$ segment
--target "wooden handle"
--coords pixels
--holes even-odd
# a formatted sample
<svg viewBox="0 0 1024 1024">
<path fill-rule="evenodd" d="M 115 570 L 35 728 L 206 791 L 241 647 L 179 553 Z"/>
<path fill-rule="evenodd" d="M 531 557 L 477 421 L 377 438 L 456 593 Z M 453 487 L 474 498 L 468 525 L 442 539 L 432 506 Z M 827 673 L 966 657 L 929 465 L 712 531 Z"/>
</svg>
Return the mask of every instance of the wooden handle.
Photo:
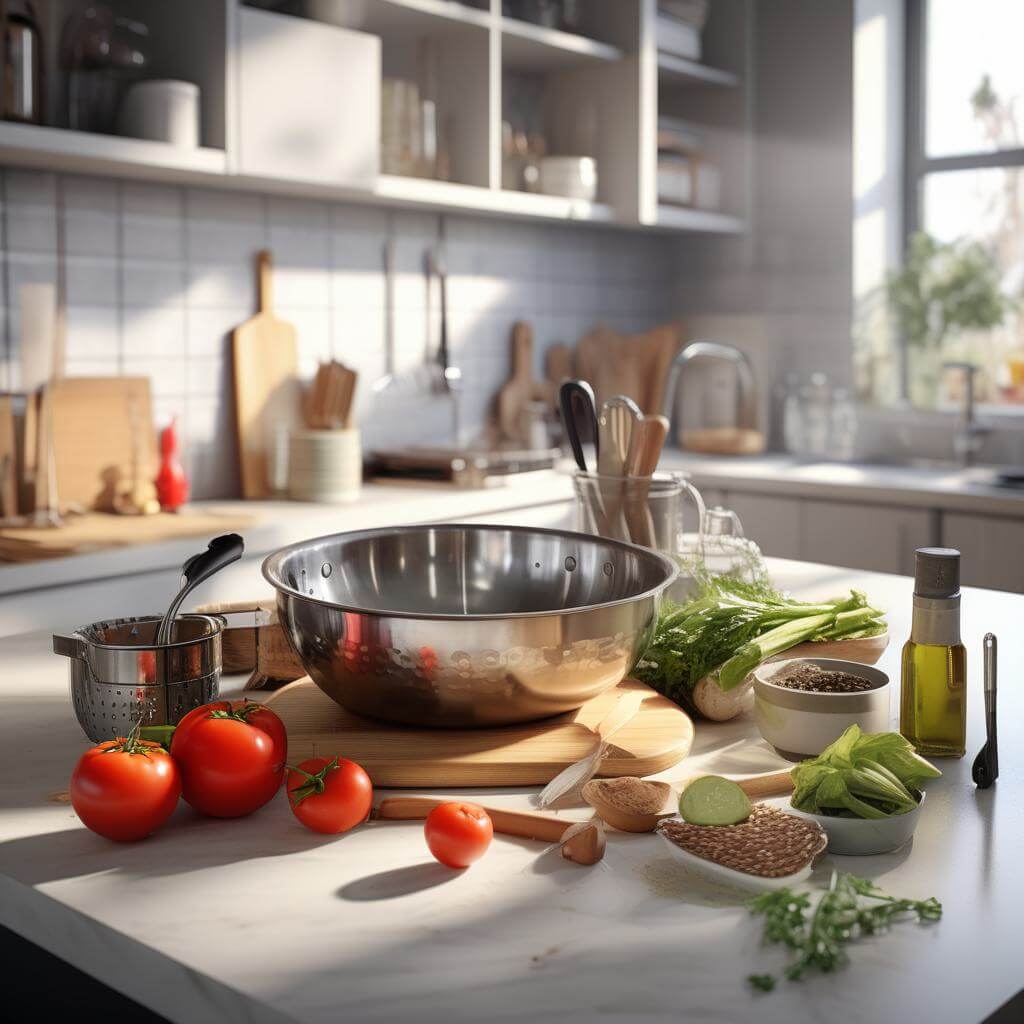
<svg viewBox="0 0 1024 1024">
<path fill-rule="evenodd" d="M 258 305 L 258 312 L 263 313 L 268 313 L 272 311 L 273 302 L 272 287 L 272 257 L 269 250 L 260 250 L 257 255 Z"/>
<path fill-rule="evenodd" d="M 649 476 L 655 471 L 669 428 L 667 417 L 659 416 L 646 416 L 634 429 L 635 444 L 631 442 L 626 475 L 631 476 Z"/>
<path fill-rule="evenodd" d="M 495 831 L 507 835 L 547 842 L 559 842 L 566 830 L 576 823 L 547 815 L 510 811 L 484 806 L 483 808 L 491 819 Z M 431 798 L 415 797 L 391 797 L 382 801 L 373 813 L 372 818 L 383 820 L 424 820 L 434 808 L 449 801 Z"/>
<path fill-rule="evenodd" d="M 513 325 L 512 334 L 512 377 L 529 381 L 533 379 L 533 334 L 531 325 L 523 321 L 518 321 Z"/>
<path fill-rule="evenodd" d="M 738 784 L 751 799 L 758 799 L 766 797 L 785 795 L 793 791 L 794 785 L 791 774 L 788 770 L 767 775 L 738 780 Z"/>
</svg>

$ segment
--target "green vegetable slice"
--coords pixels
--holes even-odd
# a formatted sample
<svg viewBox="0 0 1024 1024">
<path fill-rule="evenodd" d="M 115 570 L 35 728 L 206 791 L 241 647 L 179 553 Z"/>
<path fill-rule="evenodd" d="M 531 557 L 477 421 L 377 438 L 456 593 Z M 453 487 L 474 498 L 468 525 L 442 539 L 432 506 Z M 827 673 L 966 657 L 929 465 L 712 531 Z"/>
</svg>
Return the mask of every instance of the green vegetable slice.
<svg viewBox="0 0 1024 1024">
<path fill-rule="evenodd" d="M 747 819 L 751 812 L 751 804 L 747 795 L 737 783 L 719 776 L 708 775 L 697 779 L 688 785 L 681 797 L 679 806 L 680 814 L 687 823 L 698 825 L 733 825 Z"/>
</svg>

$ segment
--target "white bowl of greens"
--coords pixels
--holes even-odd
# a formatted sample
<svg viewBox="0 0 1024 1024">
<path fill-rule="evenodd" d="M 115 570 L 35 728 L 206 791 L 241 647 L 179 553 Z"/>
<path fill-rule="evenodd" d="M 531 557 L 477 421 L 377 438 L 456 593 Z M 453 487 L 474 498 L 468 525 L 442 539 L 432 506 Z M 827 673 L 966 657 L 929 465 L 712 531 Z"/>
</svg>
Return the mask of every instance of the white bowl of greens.
<svg viewBox="0 0 1024 1024">
<path fill-rule="evenodd" d="M 911 744 L 898 733 L 886 732 L 865 734 L 854 724 L 817 757 L 803 762 L 793 768 L 794 792 L 790 802 L 793 812 L 817 822 L 828 835 L 830 853 L 842 855 L 874 855 L 893 851 L 905 845 L 913 836 L 924 804 L 923 783 L 942 774 L 933 765 L 915 752 Z"/>
</svg>

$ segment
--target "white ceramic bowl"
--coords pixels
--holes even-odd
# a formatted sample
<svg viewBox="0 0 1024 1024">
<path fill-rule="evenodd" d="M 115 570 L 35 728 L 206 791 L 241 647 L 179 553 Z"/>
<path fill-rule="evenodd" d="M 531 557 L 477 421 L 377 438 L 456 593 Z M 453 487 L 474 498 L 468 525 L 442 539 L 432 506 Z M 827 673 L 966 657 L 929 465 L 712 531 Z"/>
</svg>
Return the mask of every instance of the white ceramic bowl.
<svg viewBox="0 0 1024 1024">
<path fill-rule="evenodd" d="M 754 674 L 755 719 L 762 737 L 787 759 L 796 760 L 817 756 L 852 724 L 858 724 L 864 733 L 887 732 L 890 721 L 890 682 L 887 674 L 874 667 L 844 660 L 807 657 L 773 662 L 758 667 Z M 849 673 L 874 683 L 874 688 L 854 693 L 826 693 L 796 690 L 774 684 L 771 680 L 797 662 L 810 662 L 824 669 Z"/>
<path fill-rule="evenodd" d="M 596 200 L 598 187 L 598 174 L 596 161 L 590 156 L 549 156 L 541 158 L 539 172 L 539 185 L 542 193 L 589 201 Z"/>
<path fill-rule="evenodd" d="M 786 812 L 817 822 L 828 835 L 828 852 L 832 854 L 855 856 L 875 855 L 894 851 L 905 845 L 912 838 L 919 820 L 925 797 L 923 792 L 916 808 L 906 813 L 883 819 L 860 819 L 813 814 L 800 811 L 790 806 L 786 808 Z"/>
</svg>

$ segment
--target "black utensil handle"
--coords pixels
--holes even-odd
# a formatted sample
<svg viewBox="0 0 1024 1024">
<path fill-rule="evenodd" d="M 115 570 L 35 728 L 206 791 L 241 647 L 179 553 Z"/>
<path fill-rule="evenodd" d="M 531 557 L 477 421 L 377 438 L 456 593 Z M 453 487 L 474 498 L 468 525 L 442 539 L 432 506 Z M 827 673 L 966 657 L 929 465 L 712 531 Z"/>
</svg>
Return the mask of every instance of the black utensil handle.
<svg viewBox="0 0 1024 1024">
<path fill-rule="evenodd" d="M 599 455 L 599 441 L 597 423 L 596 403 L 593 391 L 589 384 L 582 380 L 567 380 L 559 388 L 559 403 L 565 429 L 577 464 L 581 471 L 587 472 L 586 458 L 582 448 L 584 435 L 594 443 L 595 450 Z"/>
</svg>

